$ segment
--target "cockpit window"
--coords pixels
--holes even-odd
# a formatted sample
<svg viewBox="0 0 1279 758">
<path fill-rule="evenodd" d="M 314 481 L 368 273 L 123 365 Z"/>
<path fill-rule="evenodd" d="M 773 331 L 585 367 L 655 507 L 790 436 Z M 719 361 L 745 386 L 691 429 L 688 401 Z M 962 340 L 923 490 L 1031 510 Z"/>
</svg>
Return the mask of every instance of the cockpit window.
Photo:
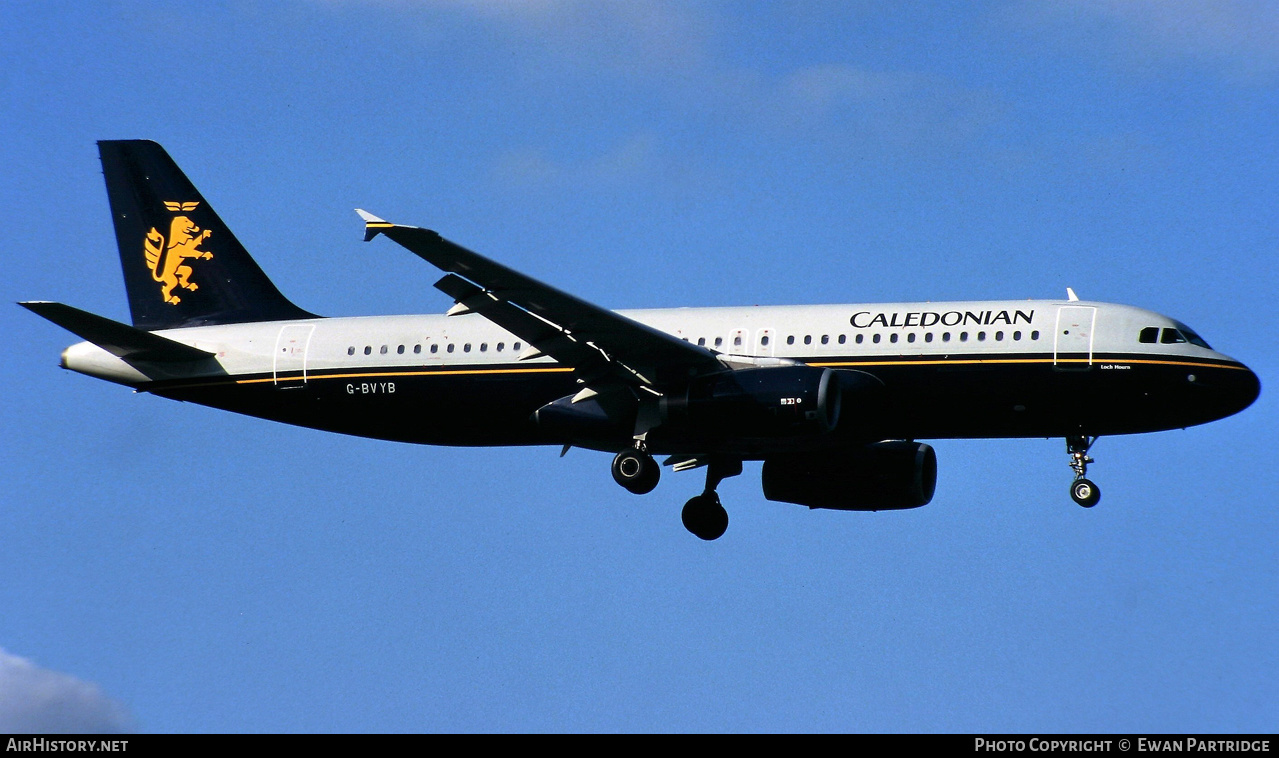
<svg viewBox="0 0 1279 758">
<path fill-rule="evenodd" d="M 1186 327 L 1182 327 L 1180 331 L 1187 341 L 1194 345 L 1207 349 L 1212 349 L 1208 343 L 1205 340 L 1192 330 Z"/>
<path fill-rule="evenodd" d="M 1161 330 L 1157 327 L 1144 327 L 1139 333 L 1139 342 L 1150 344 L 1158 342 L 1165 344 L 1172 344 L 1189 343 L 1207 349 L 1212 349 L 1208 343 L 1192 330 L 1184 325 L 1179 324 L 1176 328 L 1167 327 Z"/>
</svg>

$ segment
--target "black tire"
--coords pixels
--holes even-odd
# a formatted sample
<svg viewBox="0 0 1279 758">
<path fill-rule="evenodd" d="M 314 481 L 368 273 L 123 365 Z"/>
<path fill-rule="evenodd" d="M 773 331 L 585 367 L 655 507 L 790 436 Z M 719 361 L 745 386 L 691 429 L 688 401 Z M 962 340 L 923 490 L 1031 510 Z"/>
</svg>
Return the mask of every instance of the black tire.
<svg viewBox="0 0 1279 758">
<path fill-rule="evenodd" d="M 684 507 L 681 514 L 683 523 L 687 530 L 702 540 L 711 541 L 719 538 L 724 534 L 728 526 L 728 515 L 715 494 L 703 494 L 690 499 Z"/>
<path fill-rule="evenodd" d="M 1096 505 L 1100 499 L 1100 491 L 1096 484 L 1085 478 L 1080 478 L 1073 482 L 1070 489 L 1070 493 L 1073 500 L 1079 505 L 1086 508 L 1090 508 Z"/>
<path fill-rule="evenodd" d="M 632 449 L 623 451 L 614 458 L 612 465 L 612 474 L 615 482 L 633 494 L 642 495 L 651 492 L 658 484 L 660 477 L 660 470 L 655 460 L 648 454 Z"/>
</svg>

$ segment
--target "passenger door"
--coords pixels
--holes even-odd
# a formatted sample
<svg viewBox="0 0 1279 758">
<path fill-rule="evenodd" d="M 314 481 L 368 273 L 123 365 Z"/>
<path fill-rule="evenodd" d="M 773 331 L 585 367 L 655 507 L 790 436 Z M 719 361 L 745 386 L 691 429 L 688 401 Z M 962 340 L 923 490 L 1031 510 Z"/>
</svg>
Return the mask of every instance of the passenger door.
<svg viewBox="0 0 1279 758">
<path fill-rule="evenodd" d="M 1054 343 L 1054 368 L 1061 370 L 1088 370 L 1092 365 L 1092 355 L 1096 308 L 1087 306 L 1063 306 L 1058 309 Z"/>
<path fill-rule="evenodd" d="M 274 351 L 273 372 L 274 385 L 279 388 L 295 388 L 304 387 L 307 382 L 307 355 L 311 338 L 315 328 L 314 324 L 295 324 L 282 327 L 278 335 Z"/>
</svg>

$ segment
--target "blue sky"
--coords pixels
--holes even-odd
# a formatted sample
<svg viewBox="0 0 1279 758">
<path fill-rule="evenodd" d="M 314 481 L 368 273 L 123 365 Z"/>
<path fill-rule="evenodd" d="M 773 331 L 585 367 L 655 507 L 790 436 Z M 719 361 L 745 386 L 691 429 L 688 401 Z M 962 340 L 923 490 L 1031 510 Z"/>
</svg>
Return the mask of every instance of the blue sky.
<svg viewBox="0 0 1279 758">
<path fill-rule="evenodd" d="M 286 295 L 326 316 L 444 311 L 451 303 L 430 287 L 438 272 L 388 242 L 364 245 L 354 207 L 426 227 L 606 307 L 1060 297 L 1068 285 L 1088 299 L 1138 304 L 1182 320 L 1261 375 L 1263 396 L 1243 414 L 1192 430 L 1100 440 L 1090 474 L 1106 494 L 1091 512 L 1071 503 L 1062 440 L 935 441 L 942 468 L 934 503 L 916 511 L 872 514 L 817 512 L 763 500 L 757 464 L 720 488 L 733 522 L 723 540 L 705 544 L 682 530 L 678 508 L 701 487 L 701 474 L 667 474 L 654 494 L 638 499 L 611 483 L 606 455 L 581 451 L 429 448 L 326 435 L 138 394 L 55 367 L 71 336 L 13 305 L 0 311 L 7 360 L 0 363 L 0 728 L 113 728 L 149 731 L 900 731 L 1273 732 L 1279 723 L 1279 476 L 1275 469 L 1279 251 L 1279 9 L 1266 2 L 737 3 L 321 0 L 279 3 L 16 2 L 0 16 L 4 298 L 54 299 L 125 321 L 127 309 L 94 140 L 148 137 L 163 143 Z"/>
</svg>

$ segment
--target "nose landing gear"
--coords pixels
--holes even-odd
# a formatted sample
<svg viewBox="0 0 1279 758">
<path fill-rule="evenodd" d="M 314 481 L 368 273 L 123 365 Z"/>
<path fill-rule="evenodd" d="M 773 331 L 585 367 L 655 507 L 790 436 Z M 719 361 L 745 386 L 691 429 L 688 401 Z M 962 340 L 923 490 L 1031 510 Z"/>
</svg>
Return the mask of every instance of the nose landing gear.
<svg viewBox="0 0 1279 758">
<path fill-rule="evenodd" d="M 1079 505 L 1086 508 L 1091 508 L 1100 501 L 1100 489 L 1095 483 L 1086 478 L 1088 464 L 1096 461 L 1087 455 L 1089 451 L 1098 438 L 1085 436 L 1072 436 L 1066 438 L 1067 451 L 1071 458 L 1070 465 L 1075 474 L 1075 478 L 1070 487 L 1070 493 L 1073 500 Z"/>
</svg>

